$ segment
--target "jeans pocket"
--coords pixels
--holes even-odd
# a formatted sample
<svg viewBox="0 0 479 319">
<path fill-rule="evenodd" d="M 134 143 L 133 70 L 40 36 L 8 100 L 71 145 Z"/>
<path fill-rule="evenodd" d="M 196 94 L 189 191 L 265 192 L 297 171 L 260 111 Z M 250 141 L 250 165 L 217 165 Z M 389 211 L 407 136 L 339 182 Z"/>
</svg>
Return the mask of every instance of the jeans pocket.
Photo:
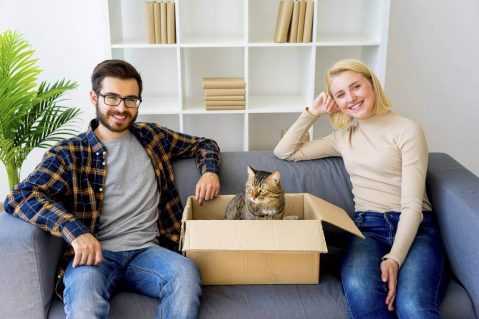
<svg viewBox="0 0 479 319">
<path fill-rule="evenodd" d="M 360 213 L 356 212 L 355 214 L 354 212 L 353 219 L 354 221 L 357 226 L 360 227 L 364 222 L 364 213 Z"/>
</svg>

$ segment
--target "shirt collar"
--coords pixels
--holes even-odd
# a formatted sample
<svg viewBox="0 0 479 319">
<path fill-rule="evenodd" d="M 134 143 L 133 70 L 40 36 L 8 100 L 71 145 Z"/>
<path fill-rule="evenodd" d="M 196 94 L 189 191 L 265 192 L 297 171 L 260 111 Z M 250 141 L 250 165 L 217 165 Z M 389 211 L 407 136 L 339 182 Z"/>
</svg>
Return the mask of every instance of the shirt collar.
<svg viewBox="0 0 479 319">
<path fill-rule="evenodd" d="M 101 150 L 105 147 L 103 145 L 97 137 L 94 132 L 94 131 L 98 126 L 98 120 L 94 119 L 90 121 L 90 124 L 88 129 L 86 133 L 86 138 L 93 151 L 96 152 Z"/>
<path fill-rule="evenodd" d="M 101 141 L 98 138 L 94 132 L 94 131 L 98 126 L 99 124 L 97 119 L 92 119 L 90 123 L 89 127 L 86 133 L 86 138 L 88 142 L 88 143 L 92 148 L 93 152 L 96 152 L 104 149 L 105 147 Z M 139 134 L 138 129 L 135 123 L 134 123 L 130 126 L 129 131 L 136 136 Z"/>
</svg>

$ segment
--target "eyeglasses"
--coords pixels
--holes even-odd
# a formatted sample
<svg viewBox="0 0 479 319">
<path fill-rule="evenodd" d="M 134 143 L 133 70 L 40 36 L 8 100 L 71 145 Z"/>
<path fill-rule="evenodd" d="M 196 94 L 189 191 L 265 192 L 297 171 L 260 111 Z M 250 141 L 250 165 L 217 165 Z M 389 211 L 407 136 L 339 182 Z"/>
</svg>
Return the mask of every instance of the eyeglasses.
<svg viewBox="0 0 479 319">
<path fill-rule="evenodd" d="M 104 103 L 109 106 L 112 106 L 116 107 L 120 105 L 121 101 L 123 101 L 125 106 L 125 107 L 132 108 L 138 108 L 142 101 L 141 98 L 134 96 L 130 96 L 122 97 L 118 95 L 114 94 L 103 94 L 99 93 L 99 96 L 103 97 Z"/>
</svg>

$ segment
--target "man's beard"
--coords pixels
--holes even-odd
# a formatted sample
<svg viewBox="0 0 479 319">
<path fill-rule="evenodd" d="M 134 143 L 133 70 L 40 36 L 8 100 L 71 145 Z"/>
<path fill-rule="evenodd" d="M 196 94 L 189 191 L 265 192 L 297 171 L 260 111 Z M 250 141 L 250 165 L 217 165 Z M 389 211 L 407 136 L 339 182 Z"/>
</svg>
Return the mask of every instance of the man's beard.
<svg viewBox="0 0 479 319">
<path fill-rule="evenodd" d="M 96 105 L 96 112 L 97 120 L 105 127 L 109 130 L 113 132 L 119 133 L 128 130 L 131 126 L 136 120 L 138 115 L 138 113 L 137 112 L 133 118 L 132 119 L 130 113 L 126 112 L 121 113 L 115 110 L 107 111 L 106 114 L 100 112 L 98 102 Z M 126 118 L 131 120 L 124 126 L 126 127 L 117 128 L 113 127 L 109 124 L 107 119 L 110 115 L 111 118 L 114 115 L 122 115 L 126 116 Z"/>
</svg>

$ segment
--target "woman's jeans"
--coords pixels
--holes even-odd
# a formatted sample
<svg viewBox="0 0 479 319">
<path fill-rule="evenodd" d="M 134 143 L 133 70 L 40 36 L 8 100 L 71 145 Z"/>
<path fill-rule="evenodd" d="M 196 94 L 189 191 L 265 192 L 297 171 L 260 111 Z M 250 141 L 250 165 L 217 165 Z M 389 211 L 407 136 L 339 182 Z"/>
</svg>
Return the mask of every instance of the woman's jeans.
<svg viewBox="0 0 479 319">
<path fill-rule="evenodd" d="M 438 228 L 431 212 L 423 212 L 424 218 L 418 230 L 417 234 L 408 254 L 399 271 L 396 290 L 395 311 L 389 312 L 385 303 L 388 290 L 387 283 L 382 282 L 380 268 L 381 258 L 390 251 L 396 232 L 400 214 L 396 212 L 381 213 L 369 211 L 365 212 L 355 212 L 354 219 L 356 224 L 367 239 L 353 238 L 342 264 L 341 275 L 342 283 L 347 302 L 350 317 L 354 319 L 366 318 L 370 319 L 389 318 L 410 319 L 419 318 L 424 319 L 435 318 L 440 319 L 439 306 L 444 291 L 445 275 L 445 257 Z"/>
<path fill-rule="evenodd" d="M 200 303 L 199 298 L 201 293 L 200 278 L 199 273 L 192 261 L 181 255 L 159 246 L 153 246 L 148 248 L 121 252 L 103 251 L 103 260 L 98 266 L 78 266 L 74 269 L 70 261 L 65 274 L 64 307 L 67 318 L 108 318 L 110 307 L 109 300 L 118 286 L 134 292 L 159 299 L 159 304 L 156 318 L 170 319 L 197 318 Z"/>
</svg>

